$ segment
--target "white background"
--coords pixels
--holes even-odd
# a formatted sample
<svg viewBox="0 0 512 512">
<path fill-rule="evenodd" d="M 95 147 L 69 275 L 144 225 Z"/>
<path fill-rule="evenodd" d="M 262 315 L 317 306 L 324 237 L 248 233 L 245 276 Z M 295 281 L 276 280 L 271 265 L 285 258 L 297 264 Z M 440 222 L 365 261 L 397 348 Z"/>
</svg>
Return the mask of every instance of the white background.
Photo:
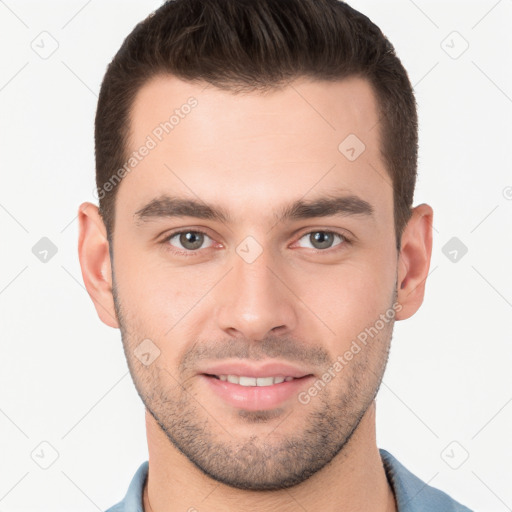
<svg viewBox="0 0 512 512">
<path fill-rule="evenodd" d="M 93 201 L 94 173 L 93 123 L 99 86 L 107 64 L 135 24 L 161 3 L 157 1 L 77 0 L 35 2 L 4 0 L 0 2 L 0 141 L 1 153 L 0 224 L 2 244 L 0 274 L 1 348 L 0 367 L 0 511 L 93 511 L 106 509 L 122 497 L 138 465 L 147 458 L 142 406 L 127 371 L 118 331 L 102 325 L 83 286 L 77 254 L 77 208 L 83 200 Z M 391 2 L 360 0 L 350 3 L 371 18 L 391 40 L 414 85 L 419 106 L 420 130 L 419 179 L 414 203 L 428 202 L 434 209 L 434 248 L 424 305 L 413 318 L 396 324 L 390 360 L 378 398 L 378 445 L 391 452 L 417 476 L 477 511 L 512 511 L 512 392 L 511 377 L 512 349 L 510 323 L 512 308 L 512 180 L 510 150 L 512 143 L 512 0 L 451 1 L 403 0 Z M 35 257 L 31 248 L 44 236 L 57 246 L 58 253 L 45 264 Z M 468 247 L 468 253 L 454 263 L 441 250 L 453 236 Z M 47 48 L 58 43 L 58 49 L 45 60 L 32 47 Z M 54 449 L 59 457 L 47 470 L 37 465 L 50 463 Z"/>
</svg>

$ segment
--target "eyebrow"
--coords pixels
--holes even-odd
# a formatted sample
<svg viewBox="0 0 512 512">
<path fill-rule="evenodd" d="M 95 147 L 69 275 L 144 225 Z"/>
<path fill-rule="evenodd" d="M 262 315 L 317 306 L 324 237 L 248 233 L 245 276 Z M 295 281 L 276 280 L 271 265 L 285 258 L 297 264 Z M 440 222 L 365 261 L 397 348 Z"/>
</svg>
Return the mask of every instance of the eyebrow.
<svg viewBox="0 0 512 512">
<path fill-rule="evenodd" d="M 355 195 L 329 196 L 307 201 L 297 200 L 286 206 L 274 215 L 276 221 L 285 221 L 302 220 L 312 218 L 336 216 L 350 216 L 361 215 L 367 217 L 373 217 L 374 210 L 371 204 Z M 134 214 L 135 219 L 138 224 L 162 218 L 191 217 L 208 220 L 215 220 L 227 224 L 232 222 L 232 218 L 228 211 L 218 205 L 210 205 L 194 199 L 182 198 L 165 195 L 152 200 Z"/>
</svg>

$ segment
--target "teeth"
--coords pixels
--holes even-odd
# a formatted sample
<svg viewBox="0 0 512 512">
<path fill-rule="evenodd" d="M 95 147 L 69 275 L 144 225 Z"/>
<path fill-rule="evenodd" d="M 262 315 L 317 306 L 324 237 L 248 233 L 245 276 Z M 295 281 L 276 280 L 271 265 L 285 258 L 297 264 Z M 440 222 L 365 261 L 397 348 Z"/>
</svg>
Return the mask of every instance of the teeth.
<svg viewBox="0 0 512 512">
<path fill-rule="evenodd" d="M 266 386 L 273 385 L 275 382 L 273 377 L 262 377 L 254 379 L 256 380 L 256 385 L 259 386 Z"/>
<path fill-rule="evenodd" d="M 226 381 L 231 383 L 238 384 L 244 386 L 256 386 L 263 387 L 290 381 L 294 379 L 293 377 L 276 376 L 274 377 L 254 377 L 231 375 L 219 375 L 218 378 L 222 381 Z"/>
<path fill-rule="evenodd" d="M 256 378 L 252 377 L 239 376 L 239 381 L 238 383 L 243 386 L 256 386 L 257 380 Z"/>
</svg>

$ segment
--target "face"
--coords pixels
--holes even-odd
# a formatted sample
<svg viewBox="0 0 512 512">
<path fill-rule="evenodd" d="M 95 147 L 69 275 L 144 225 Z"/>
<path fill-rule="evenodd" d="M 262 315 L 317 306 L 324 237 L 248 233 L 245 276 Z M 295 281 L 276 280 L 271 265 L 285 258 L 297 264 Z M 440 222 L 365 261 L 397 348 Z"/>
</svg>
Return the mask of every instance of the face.
<svg viewBox="0 0 512 512">
<path fill-rule="evenodd" d="M 160 77 L 143 86 L 133 106 L 128 152 L 138 151 L 140 158 L 118 187 L 113 244 L 113 288 L 116 313 L 131 374 L 145 406 L 173 445 L 206 474 L 233 487 L 256 490 L 275 489 L 298 484 L 329 463 L 344 447 L 376 395 L 385 368 L 397 304 L 397 254 L 395 244 L 392 188 L 380 152 L 377 103 L 369 83 L 355 77 L 334 83 L 300 80 L 278 91 L 234 95 L 209 86 L 187 83 L 171 77 Z"/>
</svg>

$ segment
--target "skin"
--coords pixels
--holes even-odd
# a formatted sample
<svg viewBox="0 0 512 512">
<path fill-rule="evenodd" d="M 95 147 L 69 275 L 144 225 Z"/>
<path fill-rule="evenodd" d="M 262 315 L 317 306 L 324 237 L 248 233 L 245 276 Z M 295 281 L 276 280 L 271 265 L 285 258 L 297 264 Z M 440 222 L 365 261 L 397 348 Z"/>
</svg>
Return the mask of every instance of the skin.
<svg viewBox="0 0 512 512">
<path fill-rule="evenodd" d="M 198 373 L 200 366 L 216 360 L 260 362 L 265 359 L 291 363 L 320 378 L 335 359 L 349 350 L 354 339 L 395 304 L 397 321 L 411 317 L 422 303 L 432 248 L 432 208 L 424 203 L 415 207 L 402 236 L 400 253 L 396 251 L 391 183 L 380 153 L 377 101 L 369 84 L 360 77 L 331 82 L 300 79 L 285 88 L 267 93 L 234 94 L 203 84 L 191 84 L 169 76 L 154 78 L 139 91 L 132 109 L 129 152 L 139 149 L 153 129 L 193 95 L 199 103 L 119 184 L 111 261 L 105 227 L 95 205 L 83 202 L 79 209 L 79 254 L 84 282 L 103 323 L 121 330 L 124 348 L 135 386 L 145 404 L 150 471 L 144 494 L 145 511 L 166 512 L 181 510 L 286 511 L 298 510 L 395 511 L 396 505 L 376 444 L 374 399 L 385 368 L 394 324 L 392 320 L 305 405 L 295 397 L 268 411 L 249 411 L 227 404 L 213 392 Z M 373 215 L 343 215 L 277 222 L 274 214 L 292 201 L 323 198 L 334 192 L 357 196 L 372 205 Z M 233 217 L 230 222 L 190 217 L 138 219 L 134 214 L 162 193 L 221 206 Z M 337 147 L 351 132 L 364 142 L 366 149 L 355 161 L 349 161 Z M 148 337 L 161 353 L 148 367 L 135 358 L 134 350 Z M 263 250 L 251 264 L 236 252 L 237 245 L 251 235 Z M 196 250 L 182 238 L 164 239 L 178 230 L 207 232 Z M 335 236 L 329 246 L 319 246 L 309 235 L 330 230 L 351 240 Z"/>
</svg>

